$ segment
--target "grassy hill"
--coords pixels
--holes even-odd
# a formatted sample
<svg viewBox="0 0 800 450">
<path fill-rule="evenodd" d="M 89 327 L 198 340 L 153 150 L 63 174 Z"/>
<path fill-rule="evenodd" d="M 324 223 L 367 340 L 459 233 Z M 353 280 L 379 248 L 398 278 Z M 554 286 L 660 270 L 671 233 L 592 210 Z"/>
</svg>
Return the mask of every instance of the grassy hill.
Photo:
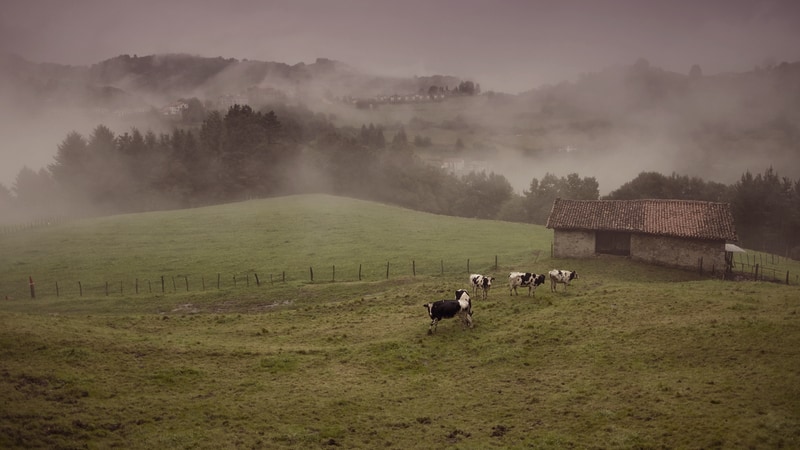
<svg viewBox="0 0 800 450">
<path fill-rule="evenodd" d="M 339 446 L 346 448 L 509 448 L 796 447 L 800 431 L 800 320 L 797 315 L 798 286 L 756 282 L 722 282 L 688 272 L 636 264 L 623 258 L 556 260 L 549 258 L 551 231 L 538 226 L 437 216 L 343 198 L 313 195 L 268 199 L 199 209 L 102 218 L 0 235 L 0 295 L 0 345 L 3 363 L 0 387 L 0 448 L 124 447 L 129 448 L 305 448 Z M 498 279 L 487 300 L 474 299 L 475 329 L 465 330 L 455 321 L 444 321 L 431 336 L 422 303 L 452 296 L 455 289 L 466 287 L 468 259 L 471 271 L 494 274 Z M 576 270 L 581 276 L 565 291 L 541 287 L 534 297 L 509 297 L 504 280 L 511 268 L 540 272 L 555 267 Z M 36 278 L 37 299 L 28 298 L 27 276 Z M 151 293 L 144 288 L 146 279 L 158 283 Z M 73 284 L 89 286 L 81 297 Z M 170 281 L 161 293 L 160 276 Z M 138 277 L 140 292 L 131 287 Z"/>
</svg>

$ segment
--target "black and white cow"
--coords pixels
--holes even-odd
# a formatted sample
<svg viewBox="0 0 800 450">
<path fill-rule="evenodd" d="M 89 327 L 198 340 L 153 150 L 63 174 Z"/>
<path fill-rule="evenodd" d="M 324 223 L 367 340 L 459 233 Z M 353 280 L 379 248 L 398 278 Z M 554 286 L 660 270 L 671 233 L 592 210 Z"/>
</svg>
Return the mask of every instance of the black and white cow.
<svg viewBox="0 0 800 450">
<path fill-rule="evenodd" d="M 564 284 L 564 290 L 566 290 L 567 285 L 574 279 L 578 278 L 577 272 L 562 270 L 554 269 L 549 272 L 549 277 L 551 284 L 551 291 L 555 292 L 558 283 Z"/>
<path fill-rule="evenodd" d="M 477 290 L 481 288 L 482 294 L 482 298 L 486 299 L 488 295 L 488 292 L 491 287 L 494 277 L 487 276 L 479 274 L 471 274 L 469 278 L 471 285 L 473 289 L 473 295 L 477 295 Z"/>
<path fill-rule="evenodd" d="M 458 290 L 456 293 L 457 300 L 441 300 L 429 303 L 423 305 L 426 309 L 431 320 L 428 334 L 435 332 L 439 321 L 457 316 L 461 317 L 463 326 L 473 327 L 472 318 L 471 300 L 466 290 Z"/>
<path fill-rule="evenodd" d="M 531 296 L 531 292 L 535 297 L 535 288 L 544 283 L 546 278 L 544 274 L 527 273 L 519 272 L 511 272 L 509 276 L 510 295 L 518 294 L 516 289 L 519 287 L 526 287 L 529 289 L 528 296 Z"/>
</svg>

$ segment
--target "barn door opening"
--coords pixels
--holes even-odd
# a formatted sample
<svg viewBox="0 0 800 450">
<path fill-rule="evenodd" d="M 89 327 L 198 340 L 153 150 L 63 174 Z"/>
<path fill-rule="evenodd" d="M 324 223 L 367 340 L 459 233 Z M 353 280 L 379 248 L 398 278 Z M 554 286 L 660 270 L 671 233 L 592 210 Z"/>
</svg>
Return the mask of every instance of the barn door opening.
<svg viewBox="0 0 800 450">
<path fill-rule="evenodd" d="M 603 231 L 596 231 L 595 248 L 596 253 L 600 253 L 618 255 L 629 256 L 630 254 L 631 233 Z"/>
</svg>

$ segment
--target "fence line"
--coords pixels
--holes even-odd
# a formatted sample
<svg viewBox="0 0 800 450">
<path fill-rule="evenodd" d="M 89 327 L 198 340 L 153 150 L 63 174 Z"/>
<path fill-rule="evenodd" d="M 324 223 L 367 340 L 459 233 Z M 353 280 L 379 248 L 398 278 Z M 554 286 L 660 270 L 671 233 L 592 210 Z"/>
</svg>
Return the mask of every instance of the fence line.
<svg viewBox="0 0 800 450">
<path fill-rule="evenodd" d="M 136 276 L 119 281 L 96 281 L 88 283 L 83 280 L 74 281 L 54 280 L 39 276 L 31 276 L 25 282 L 29 285 L 31 298 L 56 296 L 65 298 L 109 296 L 116 295 L 124 296 L 127 292 L 130 295 L 150 294 L 163 295 L 196 290 L 206 291 L 210 288 L 223 289 L 251 288 L 251 279 L 256 287 L 262 287 L 262 278 L 266 272 L 249 271 L 238 272 L 227 276 L 220 272 L 216 273 L 216 284 L 206 284 L 206 274 L 169 274 L 148 278 Z M 312 283 L 345 282 L 386 279 L 393 277 L 416 276 L 420 274 L 430 276 L 439 276 L 472 273 L 471 260 L 467 259 L 459 270 L 458 265 L 449 265 L 447 271 L 443 258 L 437 263 L 429 261 L 427 266 L 422 266 L 414 258 L 405 265 L 390 261 L 386 261 L 385 272 L 376 272 L 378 265 L 373 265 L 373 270 L 367 275 L 364 264 L 358 264 L 357 272 L 343 274 L 340 266 L 338 271 L 336 265 L 316 269 L 316 280 L 314 266 L 310 266 L 304 278 L 299 271 L 287 278 L 287 271 L 268 272 L 269 284 L 307 281 Z M 499 257 L 495 254 L 493 262 L 482 263 L 480 267 L 490 270 L 498 270 Z M 28 296 L 17 290 L 14 295 L 19 298 Z"/>
</svg>

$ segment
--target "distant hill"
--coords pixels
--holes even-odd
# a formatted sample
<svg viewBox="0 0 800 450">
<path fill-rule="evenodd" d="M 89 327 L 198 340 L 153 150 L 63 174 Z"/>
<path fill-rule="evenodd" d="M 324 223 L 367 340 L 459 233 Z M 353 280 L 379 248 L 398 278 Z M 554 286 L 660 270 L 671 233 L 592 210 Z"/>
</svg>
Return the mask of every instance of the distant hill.
<svg viewBox="0 0 800 450">
<path fill-rule="evenodd" d="M 432 86 L 457 86 L 461 79 L 453 76 L 389 77 L 363 73 L 342 62 L 321 58 L 310 64 L 301 63 L 293 65 L 277 62 L 202 57 L 184 54 L 166 54 L 141 56 L 122 55 L 88 66 L 77 66 L 30 62 L 17 55 L 0 55 L 0 80 L 5 85 L 6 95 L 14 99 L 45 105 L 55 103 L 79 106 L 118 108 L 126 107 L 159 106 L 179 98 L 197 97 L 202 101 L 213 101 L 226 96 L 234 98 L 256 90 L 272 92 L 283 97 L 305 100 L 327 97 L 363 97 L 394 94 L 405 95 L 426 91 Z"/>
</svg>

